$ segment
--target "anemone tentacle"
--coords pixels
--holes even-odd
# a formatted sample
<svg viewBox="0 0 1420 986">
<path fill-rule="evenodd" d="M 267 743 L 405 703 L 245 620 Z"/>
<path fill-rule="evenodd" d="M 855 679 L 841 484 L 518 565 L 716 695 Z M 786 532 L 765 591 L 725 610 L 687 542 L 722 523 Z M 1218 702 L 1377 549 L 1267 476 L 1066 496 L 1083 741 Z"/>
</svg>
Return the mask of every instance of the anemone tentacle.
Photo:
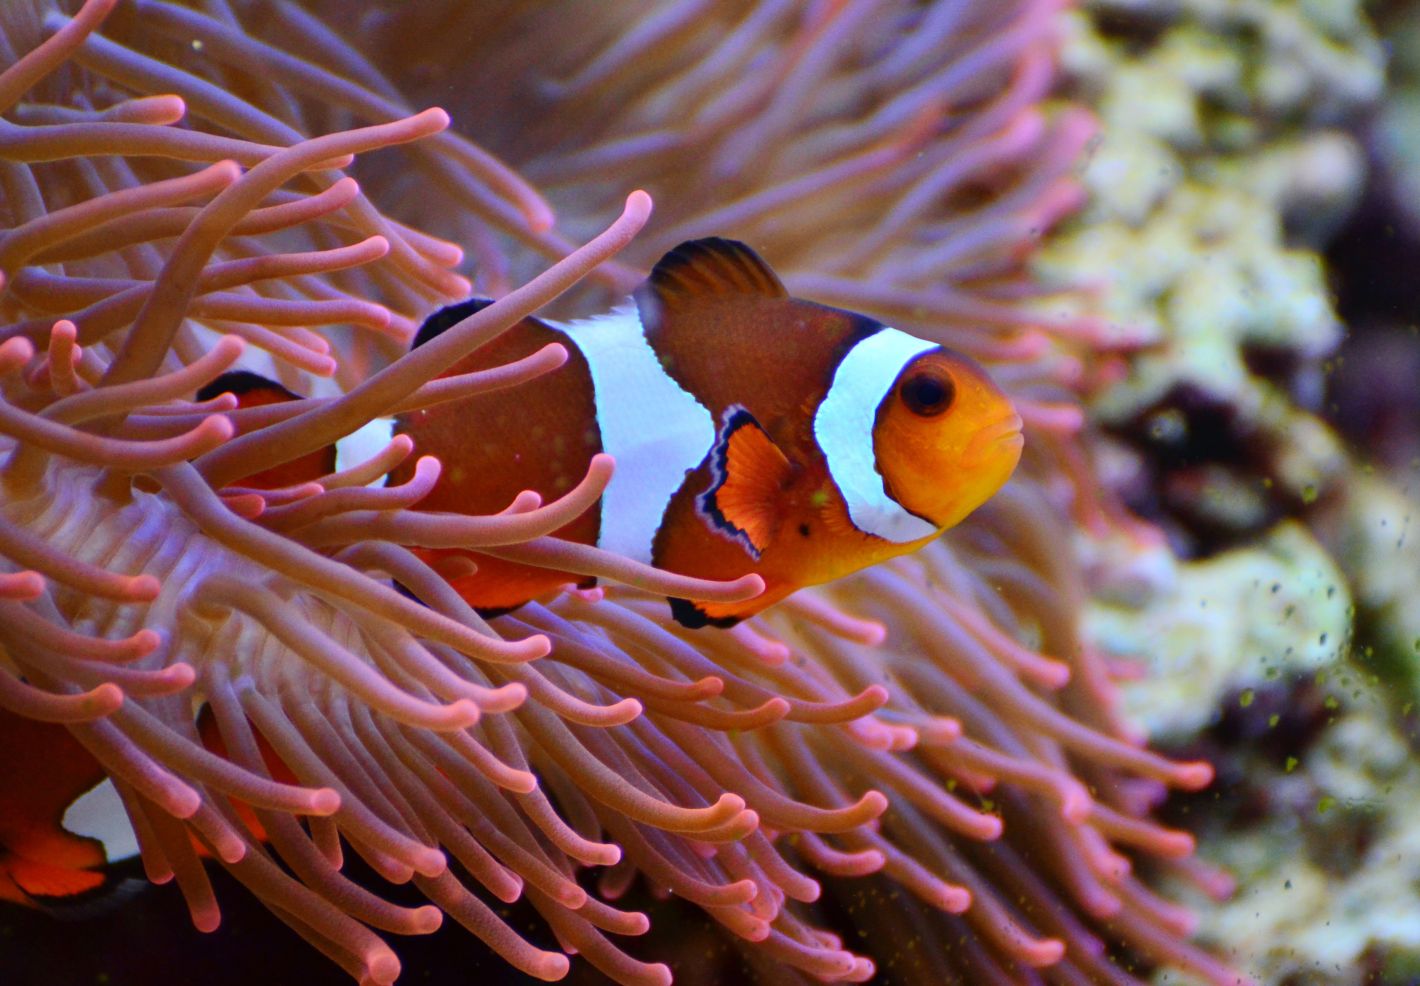
<svg viewBox="0 0 1420 986">
<path fill-rule="evenodd" d="M 1117 718 L 1110 679 L 1077 627 L 1087 580 L 1068 550 L 1070 523 L 1148 538 L 1099 488 L 1075 391 L 1083 362 L 1109 348 L 1101 325 L 1046 313 L 1064 287 L 1040 284 L 1026 263 L 1031 241 L 1079 201 L 1073 170 L 1094 126 L 1081 110 L 1041 108 L 1053 81 L 1055 0 L 799 3 L 397 5 L 351 23 L 345 3 L 274 0 L 29 0 L 0 7 L 0 376 L 0 710 L 66 727 L 113 779 L 154 882 L 176 882 L 200 930 L 221 920 L 200 848 L 357 982 L 393 983 L 401 964 L 384 935 L 430 934 L 449 916 L 517 970 L 544 981 L 567 976 L 571 952 L 619 983 L 667 983 L 671 969 L 635 957 L 655 918 L 611 903 L 637 880 L 696 905 L 774 981 L 867 981 L 882 963 L 906 981 L 1008 982 L 1040 970 L 1053 981 L 1139 982 L 1133 969 L 1167 965 L 1231 985 L 1238 976 L 1186 940 L 1190 921 L 1136 872 L 1152 865 L 1222 888 L 1189 854 L 1192 840 L 1149 819 L 1158 793 L 1207 784 L 1211 770 L 1147 751 Z M 561 501 L 524 495 L 487 518 L 417 512 L 443 463 L 425 458 L 401 487 L 369 487 L 417 451 L 402 436 L 349 470 L 276 490 L 242 484 L 255 473 L 322 448 L 382 415 L 530 380 L 567 359 L 558 345 L 504 367 L 439 380 L 439 374 L 534 310 L 591 311 L 681 238 L 711 233 L 751 240 L 776 262 L 793 293 L 865 311 L 980 358 L 1018 400 L 1032 436 L 1021 476 L 980 515 L 918 555 L 796 597 L 727 633 L 669 624 L 660 596 L 743 600 L 763 583 L 692 580 L 549 536 L 603 490 L 614 464 L 601 458 Z M 598 591 L 573 590 L 486 622 L 406 546 L 455 544 L 604 580 Z M 311 401 L 249 409 L 195 393 L 232 364 L 255 366 Z M 424 315 L 473 288 L 499 299 L 412 353 L 406 347 Z M 428 903 L 387 901 L 341 871 L 348 853 Z M 519 899 L 538 911 L 562 951 L 536 944 L 502 914 Z M 836 910 L 858 923 L 852 938 L 822 926 Z M 420 105 L 456 77 L 449 111 Z M 913 934 L 941 946 L 907 953 Z"/>
</svg>

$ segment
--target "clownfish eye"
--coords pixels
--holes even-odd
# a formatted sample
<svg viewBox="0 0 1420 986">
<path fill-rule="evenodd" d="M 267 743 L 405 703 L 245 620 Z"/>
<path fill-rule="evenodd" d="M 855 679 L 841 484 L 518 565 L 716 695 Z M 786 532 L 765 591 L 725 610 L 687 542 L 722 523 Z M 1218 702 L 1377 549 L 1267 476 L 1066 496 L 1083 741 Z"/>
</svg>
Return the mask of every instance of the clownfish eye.
<svg viewBox="0 0 1420 986">
<path fill-rule="evenodd" d="M 955 397 L 955 387 L 950 377 L 940 372 L 918 372 L 904 380 L 899 391 L 903 401 L 914 414 L 925 417 L 931 417 L 942 413 L 950 407 Z"/>
</svg>

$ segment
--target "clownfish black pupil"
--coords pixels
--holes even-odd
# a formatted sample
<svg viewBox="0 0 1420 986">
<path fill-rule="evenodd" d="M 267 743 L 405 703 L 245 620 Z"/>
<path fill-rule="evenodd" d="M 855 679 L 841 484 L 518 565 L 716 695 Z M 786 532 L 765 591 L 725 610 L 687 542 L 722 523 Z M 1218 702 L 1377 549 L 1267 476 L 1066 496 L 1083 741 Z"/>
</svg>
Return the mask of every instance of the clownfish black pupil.
<svg viewBox="0 0 1420 986">
<path fill-rule="evenodd" d="M 920 416 L 932 416 L 944 412 L 951 404 L 954 398 L 954 387 L 952 381 L 947 376 L 930 373 L 919 373 L 905 380 L 900 391 L 903 401 L 912 412 Z"/>
</svg>

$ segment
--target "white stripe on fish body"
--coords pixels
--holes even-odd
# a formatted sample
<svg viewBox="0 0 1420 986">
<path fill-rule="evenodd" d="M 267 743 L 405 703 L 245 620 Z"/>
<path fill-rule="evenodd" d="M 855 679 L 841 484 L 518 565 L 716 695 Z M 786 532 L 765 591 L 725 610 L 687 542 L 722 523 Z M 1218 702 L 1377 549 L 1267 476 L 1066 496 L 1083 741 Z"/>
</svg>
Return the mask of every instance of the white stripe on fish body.
<svg viewBox="0 0 1420 986">
<path fill-rule="evenodd" d="M 351 433 L 337 440 L 335 444 L 336 455 L 335 472 L 342 472 L 371 459 L 387 446 L 393 437 L 394 419 L 389 417 L 374 418 Z M 384 486 L 388 475 L 382 475 L 364 485 L 374 487 Z"/>
<path fill-rule="evenodd" d="M 111 780 L 107 778 L 74 801 L 65 812 L 61 821 L 62 828 L 75 835 L 95 839 L 101 843 L 107 862 L 112 863 L 138 855 L 139 847 L 136 836 L 121 800 Z"/>
<path fill-rule="evenodd" d="M 592 376 L 594 400 L 604 451 L 614 457 L 617 466 L 601 502 L 601 520 L 598 547 L 650 564 L 653 543 L 669 502 L 691 471 L 698 467 L 713 443 L 716 431 L 710 411 L 668 375 L 646 337 L 636 306 L 626 304 L 605 315 L 571 323 L 549 323 L 569 336 L 586 359 Z"/>
<path fill-rule="evenodd" d="M 832 476 L 847 505 L 851 521 L 859 531 L 893 542 L 906 543 L 934 534 L 938 527 L 906 510 L 889 495 L 876 464 L 873 439 L 877 410 L 907 363 L 925 351 L 936 349 L 936 345 L 887 326 L 856 344 L 842 359 L 835 371 L 829 390 L 814 416 L 814 436 L 826 459 Z"/>
</svg>

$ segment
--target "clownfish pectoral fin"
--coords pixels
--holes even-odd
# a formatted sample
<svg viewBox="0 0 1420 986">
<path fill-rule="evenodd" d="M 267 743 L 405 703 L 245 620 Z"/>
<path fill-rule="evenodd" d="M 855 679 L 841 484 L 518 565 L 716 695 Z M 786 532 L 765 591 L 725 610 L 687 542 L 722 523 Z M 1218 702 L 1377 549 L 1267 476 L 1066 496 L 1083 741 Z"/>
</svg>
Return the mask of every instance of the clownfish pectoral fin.
<svg viewBox="0 0 1420 986">
<path fill-rule="evenodd" d="M 698 511 L 711 529 L 740 544 L 757 562 L 781 524 L 785 490 L 793 475 L 793 468 L 789 460 L 751 414 L 743 406 L 733 405 L 725 410 L 719 436 L 710 453 L 711 485 L 696 501 Z"/>
<path fill-rule="evenodd" d="M 412 350 L 437 337 L 457 323 L 493 304 L 493 300 L 484 298 L 472 298 L 441 308 L 427 317 L 418 331 L 411 345 Z"/>
</svg>

